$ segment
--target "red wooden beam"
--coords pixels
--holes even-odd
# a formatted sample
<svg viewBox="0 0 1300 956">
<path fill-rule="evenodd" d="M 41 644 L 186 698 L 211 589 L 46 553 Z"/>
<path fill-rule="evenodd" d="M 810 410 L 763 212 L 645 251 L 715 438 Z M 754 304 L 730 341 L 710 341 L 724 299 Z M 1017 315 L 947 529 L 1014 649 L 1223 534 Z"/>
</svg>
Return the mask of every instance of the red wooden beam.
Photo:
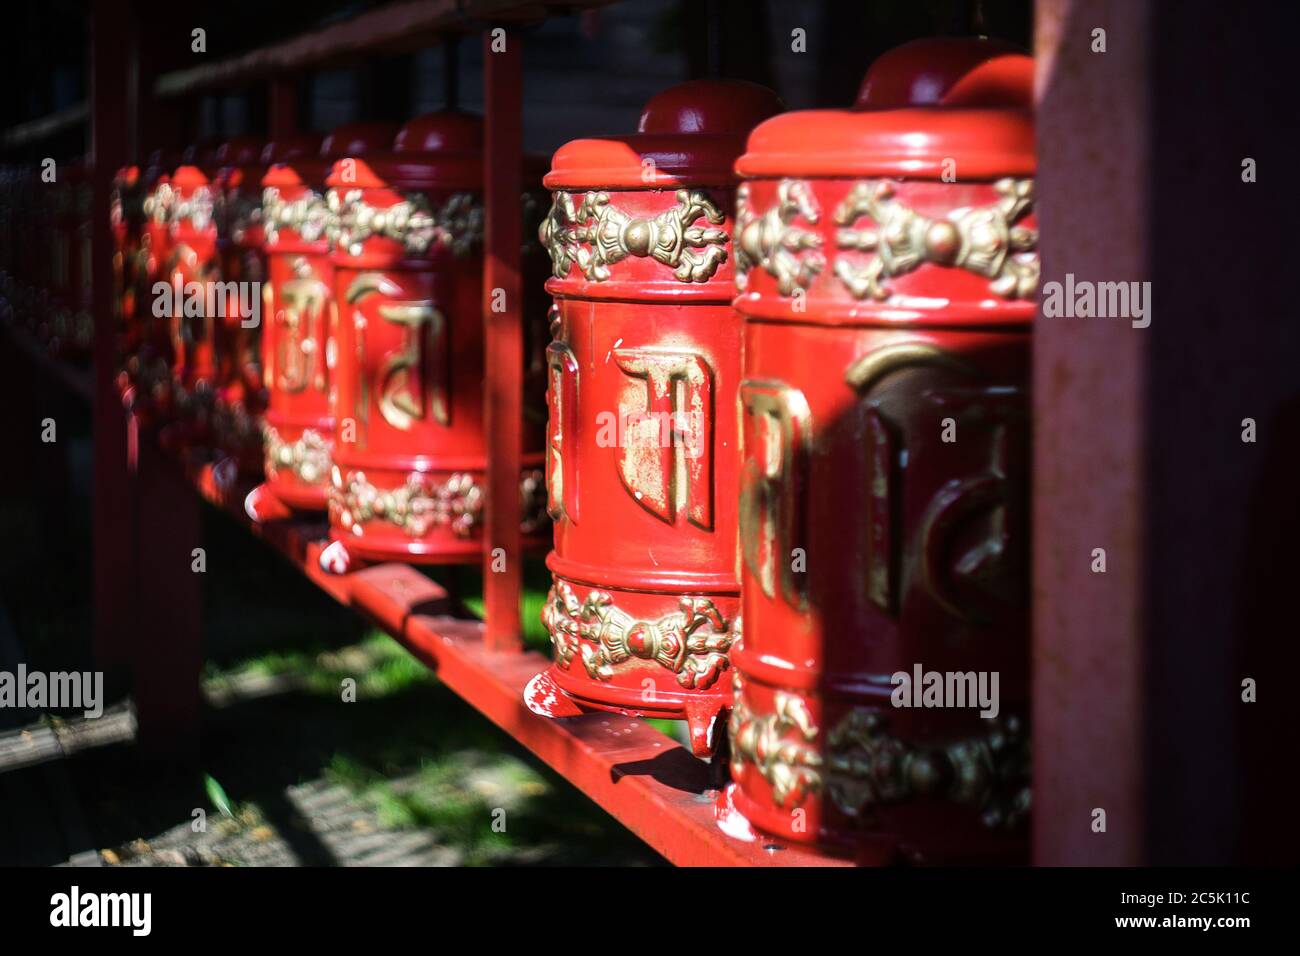
<svg viewBox="0 0 1300 956">
<path fill-rule="evenodd" d="M 487 627 L 486 646 L 494 650 L 518 650 L 521 646 L 520 594 L 522 578 L 519 486 L 522 448 L 523 302 L 520 269 L 522 230 L 522 39 L 517 33 L 492 30 L 484 32 L 485 106 L 485 258 L 484 281 L 485 363 L 485 425 L 488 441 L 484 594 Z"/>
<path fill-rule="evenodd" d="M 385 5 L 356 17 L 224 60 L 165 74 L 153 85 L 156 96 L 164 98 L 187 96 L 216 88 L 240 86 L 278 73 L 300 71 L 346 60 L 377 51 L 411 50 L 428 43 L 440 34 L 453 31 L 477 32 L 485 21 L 531 22 L 545 19 L 551 13 L 545 4 L 516 0 L 409 0 Z M 608 5 L 615 0 L 565 0 L 565 11 Z"/>
</svg>

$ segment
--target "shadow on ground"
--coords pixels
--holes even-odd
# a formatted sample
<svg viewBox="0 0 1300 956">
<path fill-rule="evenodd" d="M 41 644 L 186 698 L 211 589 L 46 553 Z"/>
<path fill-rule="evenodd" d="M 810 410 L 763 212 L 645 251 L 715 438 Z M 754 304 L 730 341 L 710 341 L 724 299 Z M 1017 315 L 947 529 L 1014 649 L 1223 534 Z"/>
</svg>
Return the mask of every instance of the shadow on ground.
<svg viewBox="0 0 1300 956">
<path fill-rule="evenodd" d="M 218 512 L 206 511 L 203 532 L 208 565 L 204 580 L 205 710 L 200 766 L 170 767 L 142 762 L 133 740 L 126 688 L 112 685 L 106 719 L 86 721 L 71 714 L 0 713 L 9 750 L 30 755 L 0 769 L 0 863 L 147 865 L 656 865 L 664 862 L 603 811 L 464 703 L 387 636 L 368 629 Z M 6 610 L 9 654 L 32 669 L 90 669 L 89 460 L 71 425 L 65 449 L 68 493 L 60 520 L 48 525 L 37 483 L 9 486 L 0 507 L 0 539 L 23 544 L 0 559 L 0 609 Z M 123 730 L 116 738 L 98 732 L 110 724 Z"/>
</svg>

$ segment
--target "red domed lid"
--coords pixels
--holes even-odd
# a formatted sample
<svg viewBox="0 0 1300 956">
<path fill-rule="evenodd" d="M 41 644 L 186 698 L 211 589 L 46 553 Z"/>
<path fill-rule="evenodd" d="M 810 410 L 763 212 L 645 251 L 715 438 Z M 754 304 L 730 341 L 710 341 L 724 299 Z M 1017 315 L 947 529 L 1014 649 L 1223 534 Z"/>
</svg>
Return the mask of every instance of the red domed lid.
<svg viewBox="0 0 1300 956">
<path fill-rule="evenodd" d="M 267 143 L 260 155 L 260 163 L 267 166 L 299 159 L 320 156 L 321 138 L 318 134 L 306 133 L 287 137 Z"/>
<path fill-rule="evenodd" d="M 242 166 L 254 165 L 259 162 L 264 145 L 262 140 L 250 137 L 239 137 L 221 144 L 217 149 L 215 155 L 216 163 L 223 167 Z"/>
<path fill-rule="evenodd" d="M 331 187 L 381 188 L 386 186 L 403 189 L 478 188 L 482 181 L 484 131 L 482 117 L 457 111 L 439 111 L 410 120 L 395 137 L 390 150 L 375 151 L 360 158 L 348 153 L 336 161 L 326 182 Z"/>
<path fill-rule="evenodd" d="M 853 109 L 799 111 L 774 118 L 755 129 L 735 168 L 741 176 L 900 176 L 937 179 L 950 170 L 960 180 L 978 180 L 1010 175 L 1032 175 L 1035 167 L 1033 124 L 1033 60 L 1007 44 L 984 38 L 935 38 L 910 42 L 881 55 L 868 71 Z"/>
<path fill-rule="evenodd" d="M 402 127 L 394 142 L 393 151 L 397 153 L 430 152 L 482 152 L 484 136 L 482 117 L 470 113 L 448 110 L 424 115 L 411 120 Z"/>
<path fill-rule="evenodd" d="M 179 190 L 190 190 L 202 186 L 208 185 L 210 181 L 208 176 L 198 167 L 194 165 L 183 165 L 176 168 L 170 179 L 171 184 Z"/>
<path fill-rule="evenodd" d="M 397 124 L 386 122 L 344 124 L 331 131 L 322 141 L 320 155 L 325 158 L 331 159 L 389 150 L 398 131 Z"/>
<path fill-rule="evenodd" d="M 744 145 L 744 136 L 758 123 L 784 109 L 775 92 L 756 84 L 732 80 L 703 80 L 679 84 L 656 95 L 646 104 L 636 134 L 595 139 L 578 139 L 557 150 L 544 183 L 550 189 L 588 189 L 606 187 L 630 189 L 656 189 L 687 184 L 725 184 L 733 182 L 732 163 Z"/>
<path fill-rule="evenodd" d="M 181 158 L 181 163 L 188 165 L 200 166 L 206 169 L 214 167 L 217 162 L 217 153 L 220 144 L 213 140 L 208 140 L 197 144 L 192 144 L 184 149 Z"/>
</svg>

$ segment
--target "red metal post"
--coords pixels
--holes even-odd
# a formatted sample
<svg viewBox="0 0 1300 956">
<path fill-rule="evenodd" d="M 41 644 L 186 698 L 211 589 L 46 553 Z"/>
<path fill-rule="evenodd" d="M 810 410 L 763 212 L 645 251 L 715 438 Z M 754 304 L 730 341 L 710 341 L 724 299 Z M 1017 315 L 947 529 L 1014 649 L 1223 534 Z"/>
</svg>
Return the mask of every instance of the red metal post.
<svg viewBox="0 0 1300 956">
<path fill-rule="evenodd" d="M 134 693 L 140 743 L 147 755 L 157 759 L 190 759 L 197 753 L 201 666 L 200 581 L 194 550 L 200 546 L 199 500 L 171 461 L 149 441 L 141 443 L 137 492 L 140 500 L 137 556 L 141 587 L 141 610 L 133 651 Z"/>
<path fill-rule="evenodd" d="M 1147 424 L 1145 365 L 1150 337 L 1118 320 L 1046 320 L 1037 323 L 1034 349 L 1033 596 L 1034 859 L 1039 864 L 1134 865 L 1143 859 L 1144 667 L 1143 577 L 1141 573 L 1145 431 Z M 1147 156 L 1147 113 L 1130 99 L 1147 85 L 1147 4 L 1109 3 L 1104 16 L 1087 14 L 1063 1 L 1037 3 L 1039 206 L 1044 282 L 1073 273 L 1081 279 L 1130 279 L 1149 274 L 1146 245 L 1148 206 L 1147 176 L 1129 163 Z M 1092 26 L 1104 22 L 1115 41 L 1098 64 L 1087 40 Z M 1107 573 L 1093 573 L 1093 550 L 1107 551 Z M 1094 832 L 1090 821 L 1098 808 L 1106 812 L 1106 833 Z M 1121 100 L 1131 105 L 1122 111 L 1105 106 Z M 1098 109 L 1106 115 L 1104 128 L 1093 117 Z"/>
<path fill-rule="evenodd" d="M 297 88 L 291 77 L 275 77 L 268 84 L 269 105 L 268 140 L 274 142 L 293 136 L 297 131 Z"/>
<path fill-rule="evenodd" d="M 113 305 L 113 239 L 110 228 L 109 205 L 112 176 L 128 159 L 127 127 L 121 117 L 136 113 L 127 107 L 130 91 L 128 66 L 130 19 L 107 3 L 94 5 L 90 38 L 90 148 L 92 171 L 92 273 L 94 330 L 93 339 L 93 433 L 95 474 L 93 516 L 95 654 L 102 667 L 126 662 L 135 577 L 133 536 L 134 526 L 132 487 L 128 467 L 126 421 L 114 382 L 117 370 L 118 322 Z"/>
<path fill-rule="evenodd" d="M 484 35 L 485 104 L 485 258 L 484 281 L 485 363 L 484 402 L 488 447 L 484 587 L 487 648 L 498 651 L 518 650 L 522 645 L 520 596 L 522 583 L 519 479 L 522 453 L 523 293 L 520 279 L 522 227 L 520 208 L 522 185 L 522 40 L 518 33 L 489 30 Z"/>
</svg>

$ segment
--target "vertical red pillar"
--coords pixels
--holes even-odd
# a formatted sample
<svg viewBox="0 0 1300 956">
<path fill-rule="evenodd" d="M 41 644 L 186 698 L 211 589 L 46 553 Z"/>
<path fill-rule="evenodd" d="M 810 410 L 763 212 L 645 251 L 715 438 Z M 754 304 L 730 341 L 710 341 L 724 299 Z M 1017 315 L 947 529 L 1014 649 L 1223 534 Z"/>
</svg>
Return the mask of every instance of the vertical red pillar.
<svg viewBox="0 0 1300 956">
<path fill-rule="evenodd" d="M 495 28 L 484 33 L 485 109 L 485 258 L 484 281 L 485 365 L 484 402 L 488 450 L 484 587 L 487 647 L 494 650 L 515 650 L 522 647 L 520 593 L 522 580 L 519 479 L 522 449 L 523 293 L 520 279 L 522 227 L 519 203 L 522 192 L 522 39 L 517 33 Z"/>
<path fill-rule="evenodd" d="M 297 132 L 297 89 L 291 77 L 276 77 L 269 82 L 269 121 L 268 140 L 273 141 L 282 141 L 294 136 Z"/>
<path fill-rule="evenodd" d="M 1142 567 L 1146 428 L 1146 353 L 1151 337 L 1118 320 L 1047 320 L 1036 325 L 1034 350 L 1033 591 L 1034 860 L 1040 864 L 1136 865 L 1144 860 L 1144 737 L 1145 633 Z M 1130 97 L 1146 87 L 1148 4 L 1111 3 L 1095 15 L 1063 2 L 1037 4 L 1036 44 L 1040 216 L 1044 281 L 1062 281 L 1067 271 L 1087 280 L 1128 279 L 1149 275 L 1146 242 L 1148 214 L 1147 115 Z M 1104 22 L 1112 42 L 1101 63 L 1090 50 L 1090 30 Z M 1092 571 L 1097 547 L 1106 550 L 1107 573 Z M 1091 827 L 1095 810 L 1106 811 L 1104 835 Z M 1103 107 L 1117 96 L 1133 107 L 1118 112 Z M 1105 108 L 1105 124 L 1090 117 Z"/>
<path fill-rule="evenodd" d="M 127 128 L 120 119 L 127 113 L 128 85 L 129 18 L 111 11 L 108 3 L 95 4 L 90 37 L 90 145 L 93 192 L 91 218 L 93 313 L 93 438 L 95 473 L 93 510 L 94 606 L 94 649 L 100 667 L 126 663 L 126 641 L 133 629 L 130 619 L 134 581 L 133 506 L 131 480 L 128 471 L 126 423 L 115 386 L 118 342 L 113 305 L 112 248 L 109 207 L 112 176 L 128 159 Z"/>
</svg>

